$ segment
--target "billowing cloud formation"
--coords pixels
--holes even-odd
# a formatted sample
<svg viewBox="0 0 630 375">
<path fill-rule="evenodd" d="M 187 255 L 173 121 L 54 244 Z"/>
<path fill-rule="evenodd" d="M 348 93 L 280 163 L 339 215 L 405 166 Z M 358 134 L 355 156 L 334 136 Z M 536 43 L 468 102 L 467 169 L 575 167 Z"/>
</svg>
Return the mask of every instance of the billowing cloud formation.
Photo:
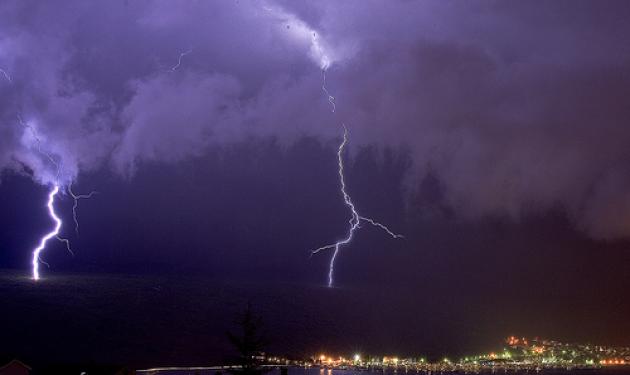
<svg viewBox="0 0 630 375">
<path fill-rule="evenodd" d="M 115 152 L 113 161 L 119 170 L 132 172 L 137 159 L 173 161 L 177 161 L 192 155 L 202 155 L 210 139 L 217 141 L 225 140 L 238 125 L 232 115 L 238 107 L 239 86 L 236 80 L 228 76 L 191 74 L 183 72 L 182 74 L 162 75 L 134 84 L 135 94 L 123 112 L 123 121 L 130 125 L 125 129 L 120 143 Z"/>
<path fill-rule="evenodd" d="M 449 202 L 463 215 L 508 214 L 515 217 L 561 204 L 580 226 L 596 238 L 627 237 L 630 233 L 630 153 L 630 105 L 630 47 L 628 43 L 630 7 L 626 2 L 559 1 L 547 3 L 482 2 L 452 3 L 447 1 L 423 2 L 200 2 L 168 1 L 48 2 L 4 1 L 0 7 L 0 66 L 9 77 L 0 76 L 0 168 L 29 169 L 37 181 L 48 184 L 56 180 L 55 166 L 44 155 L 48 154 L 63 166 L 62 184 L 70 182 L 83 172 L 105 165 L 128 177 L 143 160 L 173 162 L 204 153 L 209 147 L 249 136 L 274 136 L 288 142 L 304 134 L 328 138 L 339 136 L 338 120 L 345 120 L 351 131 L 353 143 L 400 147 L 410 150 L 419 173 L 431 169 L 443 182 Z M 333 117 L 321 89 L 321 70 L 326 67 L 329 90 L 337 98 L 339 118 Z"/>
</svg>

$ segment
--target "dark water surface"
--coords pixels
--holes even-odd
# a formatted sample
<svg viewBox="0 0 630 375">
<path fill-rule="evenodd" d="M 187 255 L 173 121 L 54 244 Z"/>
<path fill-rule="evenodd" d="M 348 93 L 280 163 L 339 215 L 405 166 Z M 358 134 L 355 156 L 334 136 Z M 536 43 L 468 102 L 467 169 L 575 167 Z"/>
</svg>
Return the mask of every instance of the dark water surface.
<svg viewBox="0 0 630 375">
<path fill-rule="evenodd" d="M 501 347 L 503 337 L 518 332 L 527 335 L 536 333 L 562 339 L 557 333 L 579 326 L 579 321 L 564 312 L 517 305 L 498 309 L 489 301 L 451 295 L 426 299 L 414 290 L 330 288 L 324 286 L 273 283 L 221 282 L 185 275 L 151 276 L 64 274 L 44 269 L 44 279 L 35 284 L 26 272 L 0 271 L 0 357 L 19 358 L 28 363 L 111 363 L 143 368 L 162 366 L 206 366 L 227 363 L 235 353 L 226 338 L 226 331 L 235 329 L 234 321 L 250 300 L 264 321 L 271 353 L 302 358 L 321 353 L 351 355 L 355 353 L 382 355 L 421 356 L 437 359 L 445 355 L 454 357 Z"/>
</svg>

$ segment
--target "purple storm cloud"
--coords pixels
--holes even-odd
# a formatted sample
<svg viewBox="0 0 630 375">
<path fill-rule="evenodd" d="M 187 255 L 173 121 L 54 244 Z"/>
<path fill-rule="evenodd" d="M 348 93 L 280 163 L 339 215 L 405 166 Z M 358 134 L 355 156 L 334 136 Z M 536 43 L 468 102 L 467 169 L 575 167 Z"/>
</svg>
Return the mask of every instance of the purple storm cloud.
<svg viewBox="0 0 630 375">
<path fill-rule="evenodd" d="M 409 149 L 415 170 L 409 182 L 431 170 L 443 183 L 448 200 L 460 216 L 507 215 L 517 219 L 523 214 L 562 205 L 577 225 L 595 238 L 611 239 L 630 236 L 630 127 L 630 42 L 630 6 L 622 1 L 491 2 L 411 1 L 325 1 L 321 2 L 267 1 L 198 2 L 188 1 L 2 1 L 0 9 L 0 169 L 30 173 L 36 182 L 49 185 L 55 183 L 55 166 L 43 158 L 31 133 L 20 125 L 19 117 L 39 134 L 42 149 L 63 164 L 62 185 L 67 185 L 85 173 L 104 166 L 130 179 L 142 161 L 173 163 L 205 153 L 211 148 L 248 137 L 273 136 L 286 143 L 306 135 L 329 139 L 340 137 L 338 124 L 321 92 L 321 69 L 327 69 L 327 85 L 340 105 L 336 114 L 351 130 L 353 147 L 368 145 Z"/>
</svg>

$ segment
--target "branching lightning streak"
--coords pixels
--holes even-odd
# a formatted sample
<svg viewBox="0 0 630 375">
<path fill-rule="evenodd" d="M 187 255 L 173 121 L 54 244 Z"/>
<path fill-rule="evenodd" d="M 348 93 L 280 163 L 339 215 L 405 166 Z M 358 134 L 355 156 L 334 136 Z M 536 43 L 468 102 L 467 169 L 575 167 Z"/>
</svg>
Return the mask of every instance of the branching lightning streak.
<svg viewBox="0 0 630 375">
<path fill-rule="evenodd" d="M 403 238 L 403 236 L 392 231 L 386 226 L 372 219 L 359 214 L 351 198 L 346 189 L 346 185 L 344 171 L 343 155 L 348 141 L 348 131 L 346 126 L 342 122 L 343 132 L 343 138 L 338 148 L 337 154 L 338 162 L 338 172 L 340 183 L 340 189 L 345 203 L 351 212 L 351 216 L 349 220 L 349 228 L 346 237 L 332 244 L 326 245 L 311 251 L 311 256 L 325 250 L 335 249 L 329 263 L 328 286 L 332 288 L 334 280 L 334 271 L 335 261 L 340 250 L 341 246 L 348 244 L 352 241 L 355 231 L 360 228 L 360 223 L 362 220 L 382 230 L 395 239 Z M 325 69 L 322 72 L 322 90 L 325 94 L 331 106 L 331 112 L 335 113 L 336 110 L 335 97 L 330 94 L 326 87 L 326 74 Z"/>
<path fill-rule="evenodd" d="M 192 51 L 192 49 L 190 49 L 186 51 L 180 53 L 177 64 L 173 66 L 170 70 L 170 72 L 175 72 L 181 66 L 183 57 L 191 53 Z"/>
<path fill-rule="evenodd" d="M 75 255 L 72 249 L 71 250 L 70 242 L 68 239 L 61 237 L 58 235 L 56 236 L 55 236 L 57 240 L 65 244 L 67 249 L 69 253 L 73 256 Z"/>
<path fill-rule="evenodd" d="M 79 231 L 79 223 L 77 217 L 77 211 L 79 200 L 84 199 L 88 199 L 92 197 L 94 195 L 99 193 L 95 191 L 92 191 L 88 194 L 80 194 L 78 195 L 73 192 L 72 188 L 72 184 L 70 184 L 67 189 L 69 193 L 73 200 L 73 205 L 72 210 L 73 218 L 75 226 L 75 231 L 78 237 Z"/>
<path fill-rule="evenodd" d="M 369 223 L 374 226 L 379 228 L 386 232 L 387 234 L 396 239 L 404 238 L 404 236 L 400 234 L 397 234 L 393 232 L 386 226 L 381 223 L 377 222 L 373 219 L 361 216 L 359 218 Z"/>
<path fill-rule="evenodd" d="M 32 264 L 33 280 L 40 280 L 39 270 L 40 254 L 44 249 L 48 240 L 54 237 L 57 237 L 60 231 L 62 223 L 60 219 L 56 214 L 54 208 L 54 197 L 58 194 L 59 190 L 59 185 L 54 185 L 54 186 L 50 193 L 49 193 L 47 206 L 48 208 L 50 217 L 54 220 L 55 224 L 53 231 L 49 232 L 42 238 L 38 247 L 34 249 L 33 254 Z M 68 243 L 67 243 L 69 249 Z"/>
</svg>

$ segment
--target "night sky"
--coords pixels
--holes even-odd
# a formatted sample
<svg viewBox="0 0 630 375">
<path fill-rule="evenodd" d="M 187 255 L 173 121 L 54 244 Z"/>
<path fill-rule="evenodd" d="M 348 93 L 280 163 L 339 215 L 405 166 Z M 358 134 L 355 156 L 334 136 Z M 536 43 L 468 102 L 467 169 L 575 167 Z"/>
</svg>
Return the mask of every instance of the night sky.
<svg viewBox="0 0 630 375">
<path fill-rule="evenodd" d="M 0 2 L 0 338 L 0 354 L 38 361 L 85 361 L 145 364 L 218 363 L 231 355 L 224 336 L 236 315 L 250 300 L 266 322 L 273 352 L 307 356 L 322 351 L 455 355 L 490 349 L 512 334 L 612 345 L 630 345 L 630 102 L 630 3 L 626 1 L 114 1 L 4 1 Z M 406 236 L 397 240 L 365 222 L 336 258 L 334 288 L 326 287 L 331 251 L 309 252 L 346 236 L 350 214 L 340 190 L 337 155 L 344 123 L 349 132 L 344 156 L 346 189 L 359 212 Z M 62 189 L 54 207 L 63 220 L 61 235 L 71 241 L 74 257 L 53 238 L 42 254 L 42 281 L 30 280 L 32 251 L 53 223 L 46 210 L 47 195 L 56 183 Z M 98 193 L 78 203 L 79 234 L 75 233 L 69 187 L 76 193 Z M 335 113 L 322 87 L 325 70 L 325 87 L 334 98 Z"/>
</svg>

